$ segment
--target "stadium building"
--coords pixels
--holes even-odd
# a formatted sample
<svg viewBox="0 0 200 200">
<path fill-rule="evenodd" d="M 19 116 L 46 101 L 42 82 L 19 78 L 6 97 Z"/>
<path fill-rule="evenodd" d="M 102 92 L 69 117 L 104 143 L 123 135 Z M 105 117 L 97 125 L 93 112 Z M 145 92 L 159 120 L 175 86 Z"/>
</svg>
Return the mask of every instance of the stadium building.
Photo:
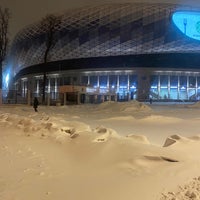
<svg viewBox="0 0 200 200">
<path fill-rule="evenodd" d="M 56 27 L 56 43 L 50 52 L 48 64 L 43 64 L 43 60 L 45 49 L 45 33 L 39 22 L 26 27 L 17 34 L 13 42 L 9 58 L 9 66 L 13 67 L 14 84 L 18 94 L 23 98 L 27 98 L 30 90 L 31 98 L 34 96 L 42 97 L 43 71 L 47 72 L 46 93 L 50 102 L 61 100 L 63 104 L 72 102 L 81 103 L 96 103 L 109 100 L 122 101 L 127 101 L 136 99 L 142 102 L 151 98 L 158 101 L 166 100 L 181 101 L 192 101 L 200 99 L 200 8 L 190 6 L 173 4 L 131 3 L 119 3 L 117 4 L 106 4 L 99 6 L 85 7 L 68 11 L 61 13 L 62 19 L 61 23 Z"/>
</svg>

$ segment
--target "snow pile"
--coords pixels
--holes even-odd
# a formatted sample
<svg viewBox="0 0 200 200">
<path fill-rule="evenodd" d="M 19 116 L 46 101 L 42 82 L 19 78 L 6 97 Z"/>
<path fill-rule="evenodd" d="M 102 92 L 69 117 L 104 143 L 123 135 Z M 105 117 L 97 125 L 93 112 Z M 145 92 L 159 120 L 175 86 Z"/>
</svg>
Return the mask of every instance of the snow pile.
<svg viewBox="0 0 200 200">
<path fill-rule="evenodd" d="M 56 139 L 58 141 L 63 142 L 67 139 L 69 138 L 73 138 L 77 137 L 80 133 L 88 132 L 92 132 L 90 126 L 82 122 L 72 121 L 59 120 L 57 119 L 43 114 L 37 121 L 29 117 L 25 117 L 13 114 L 7 113 L 3 114 L 0 114 L 0 125 L 3 126 L 11 128 L 16 128 L 23 131 L 19 133 L 21 134 L 23 133 L 27 136 L 31 136 L 31 135 L 44 138 L 48 138 L 48 137 Z"/>
<path fill-rule="evenodd" d="M 100 104 L 97 108 L 97 109 L 102 110 L 110 111 L 115 112 L 132 112 L 147 111 L 151 111 L 151 108 L 143 103 L 139 102 L 135 100 L 127 102 L 120 102 L 108 101 Z"/>
<path fill-rule="evenodd" d="M 150 144 L 150 143 L 146 136 L 142 135 L 130 134 L 125 137 L 132 139 L 135 143 L 136 142 L 146 144 Z"/>
<path fill-rule="evenodd" d="M 106 118 L 98 120 L 101 121 L 121 121 L 119 122 L 126 121 L 131 121 L 136 120 L 133 116 L 129 115 L 127 116 L 121 116 Z"/>
<path fill-rule="evenodd" d="M 165 106 L 162 111 L 162 106 L 152 106 L 152 111 L 147 105 L 134 101 L 125 103 L 107 102 L 97 105 L 90 105 L 51 107 L 39 106 L 39 112 L 35 113 L 31 106 L 7 107 L 2 106 L 0 112 L 0 156 L 1 160 L 0 171 L 0 199 L 5 200 L 15 199 L 26 200 L 45 199 L 49 200 L 62 199 L 84 200 L 88 199 L 103 200 L 119 200 L 124 199 L 128 200 L 137 199 L 145 200 L 200 199 L 200 180 L 199 176 L 200 160 L 199 154 L 200 150 L 199 110 L 186 107 Z M 159 137 L 159 143 L 155 143 Z M 188 179 L 193 181 L 188 183 Z"/>
<path fill-rule="evenodd" d="M 167 124 L 168 123 L 173 124 L 178 123 L 182 121 L 180 118 L 171 117 L 156 115 L 152 115 L 152 114 L 149 116 L 145 117 L 142 119 L 140 120 L 146 123 L 163 123 Z"/>
<path fill-rule="evenodd" d="M 97 126 L 94 130 L 94 132 L 100 135 L 101 136 L 96 137 L 93 141 L 94 142 L 105 142 L 111 138 L 119 138 L 119 136 L 113 129 L 107 128 L 100 126 L 98 128 Z"/>
<path fill-rule="evenodd" d="M 169 137 L 168 137 L 165 142 L 163 146 L 163 147 L 167 147 L 177 143 L 178 142 L 188 142 L 189 140 L 189 138 L 183 137 L 179 135 L 173 135 Z"/>
<path fill-rule="evenodd" d="M 187 107 L 192 108 L 200 108 L 200 101 L 199 101 L 195 102 L 195 103 L 191 105 L 187 105 Z"/>
<path fill-rule="evenodd" d="M 195 178 L 187 184 L 183 186 L 179 186 L 178 189 L 178 191 L 174 192 L 170 192 L 162 193 L 162 198 L 161 196 L 160 200 L 191 200 L 189 199 L 195 200 L 200 199 L 200 177 L 196 177 L 198 178 Z"/>
</svg>

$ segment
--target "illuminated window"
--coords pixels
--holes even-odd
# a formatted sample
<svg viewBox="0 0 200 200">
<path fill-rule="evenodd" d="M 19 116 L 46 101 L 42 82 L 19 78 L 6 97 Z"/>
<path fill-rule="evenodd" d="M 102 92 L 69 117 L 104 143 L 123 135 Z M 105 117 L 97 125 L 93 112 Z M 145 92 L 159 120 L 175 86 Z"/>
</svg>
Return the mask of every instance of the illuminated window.
<svg viewBox="0 0 200 200">
<path fill-rule="evenodd" d="M 183 12 L 184 11 L 177 11 L 179 12 L 175 12 L 172 16 L 172 19 L 174 23 L 181 32 L 187 36 L 194 39 L 199 40 L 200 40 L 200 12 L 191 12 L 187 11 Z"/>
<path fill-rule="evenodd" d="M 107 85 L 107 81 L 108 77 L 106 76 L 101 76 L 100 75 L 99 80 L 100 87 L 104 86 L 105 88 Z"/>
</svg>

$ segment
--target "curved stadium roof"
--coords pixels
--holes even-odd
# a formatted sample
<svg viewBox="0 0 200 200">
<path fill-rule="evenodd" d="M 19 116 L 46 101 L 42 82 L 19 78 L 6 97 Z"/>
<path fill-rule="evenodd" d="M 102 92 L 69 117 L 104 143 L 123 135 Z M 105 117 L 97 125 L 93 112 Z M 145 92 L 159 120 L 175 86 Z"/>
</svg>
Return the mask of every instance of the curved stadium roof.
<svg viewBox="0 0 200 200">
<path fill-rule="evenodd" d="M 56 40 L 56 44 L 50 54 L 50 62 L 56 62 L 65 61 L 68 66 L 73 62 L 80 59 L 84 59 L 91 64 L 94 59 L 100 59 L 113 58 L 123 59 L 123 56 L 130 60 L 132 55 L 139 59 L 141 55 L 167 55 L 173 53 L 181 54 L 184 53 L 199 53 L 200 49 L 200 42 L 186 36 L 176 27 L 172 21 L 172 14 L 177 11 L 200 11 L 197 7 L 183 6 L 171 4 L 127 3 L 119 4 L 107 4 L 99 6 L 81 8 L 62 13 L 62 23 L 57 27 Z M 24 28 L 24 29 L 18 33 L 12 45 L 11 53 L 12 57 L 12 62 L 14 65 L 16 74 L 30 66 L 35 66 L 43 63 L 43 56 L 45 48 L 45 33 L 39 22 Z M 77 63 L 77 68 L 80 63 Z"/>
</svg>

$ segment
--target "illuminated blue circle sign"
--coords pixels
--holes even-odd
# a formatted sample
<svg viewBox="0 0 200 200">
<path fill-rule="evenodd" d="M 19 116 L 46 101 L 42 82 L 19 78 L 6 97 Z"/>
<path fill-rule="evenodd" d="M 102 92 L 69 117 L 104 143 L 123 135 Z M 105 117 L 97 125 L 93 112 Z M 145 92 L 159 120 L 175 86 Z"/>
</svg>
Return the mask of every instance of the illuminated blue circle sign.
<svg viewBox="0 0 200 200">
<path fill-rule="evenodd" d="M 187 11 L 183 12 L 184 11 L 177 11 L 179 12 L 175 12 L 172 16 L 172 19 L 174 23 L 181 32 L 187 36 L 194 39 L 199 40 L 200 40 L 200 12 L 191 12 Z"/>
</svg>

